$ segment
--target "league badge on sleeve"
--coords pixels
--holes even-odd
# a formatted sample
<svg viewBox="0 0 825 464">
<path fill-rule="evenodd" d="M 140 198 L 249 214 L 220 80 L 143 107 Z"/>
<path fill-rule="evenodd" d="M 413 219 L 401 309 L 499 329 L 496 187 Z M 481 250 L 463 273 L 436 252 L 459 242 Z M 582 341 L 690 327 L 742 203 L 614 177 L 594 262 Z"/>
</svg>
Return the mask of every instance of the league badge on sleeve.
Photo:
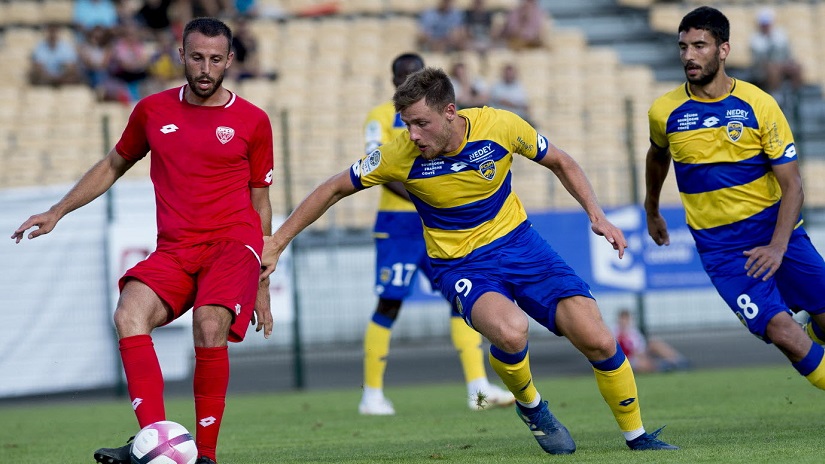
<svg viewBox="0 0 825 464">
<path fill-rule="evenodd" d="M 362 160 L 360 169 L 362 177 L 367 175 L 380 165 L 381 157 L 381 151 L 377 149 L 373 151 Z"/>
</svg>

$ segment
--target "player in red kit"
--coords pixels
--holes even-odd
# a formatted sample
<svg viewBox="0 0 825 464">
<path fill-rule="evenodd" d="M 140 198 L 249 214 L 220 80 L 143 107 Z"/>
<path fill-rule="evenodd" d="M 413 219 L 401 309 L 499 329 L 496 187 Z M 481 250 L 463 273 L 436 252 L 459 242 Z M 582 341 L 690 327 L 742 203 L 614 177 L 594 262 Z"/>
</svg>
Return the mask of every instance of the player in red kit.
<svg viewBox="0 0 825 464">
<path fill-rule="evenodd" d="M 231 31 L 223 22 L 212 18 L 196 18 L 185 26 L 180 56 L 185 66 L 187 85 L 148 96 L 137 104 L 119 141 L 104 159 L 95 164 L 60 201 L 47 211 L 30 217 L 11 236 L 19 243 L 30 227 L 29 240 L 50 232 L 62 217 L 103 194 L 134 164 L 151 152 L 151 178 L 155 189 L 158 233 L 156 250 L 124 274 L 118 283 L 121 291 L 114 317 L 131 402 L 140 427 L 165 419 L 162 373 L 150 334 L 153 329 L 171 322 L 192 308 L 193 332 L 195 354 L 194 387 L 198 464 L 216 463 L 216 448 L 229 378 L 228 341 L 238 342 L 244 339 L 247 327 L 252 324 L 268 338 L 273 327 L 267 280 L 259 282 L 264 234 L 271 235 L 271 206 L 269 196 L 273 165 L 273 145 L 271 124 L 265 112 L 222 87 L 223 76 L 232 63 Z M 118 448 L 103 448 L 93 453 L 97 463 L 130 464 L 129 444 Z"/>
</svg>

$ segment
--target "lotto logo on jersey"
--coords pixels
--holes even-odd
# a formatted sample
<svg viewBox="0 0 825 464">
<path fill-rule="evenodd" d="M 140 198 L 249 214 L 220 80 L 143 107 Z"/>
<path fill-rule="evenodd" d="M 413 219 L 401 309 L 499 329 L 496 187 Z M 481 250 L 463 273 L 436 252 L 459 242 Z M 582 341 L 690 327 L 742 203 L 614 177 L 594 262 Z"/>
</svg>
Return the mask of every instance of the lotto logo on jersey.
<svg viewBox="0 0 825 464">
<path fill-rule="evenodd" d="M 216 130 L 216 135 L 218 139 L 222 144 L 226 144 L 233 138 L 235 134 L 235 130 L 229 127 L 223 126 L 219 126 Z"/>
<path fill-rule="evenodd" d="M 796 157 L 796 153 L 795 144 L 791 143 L 786 148 L 783 154 L 784 157 L 790 158 L 792 159 Z"/>
</svg>

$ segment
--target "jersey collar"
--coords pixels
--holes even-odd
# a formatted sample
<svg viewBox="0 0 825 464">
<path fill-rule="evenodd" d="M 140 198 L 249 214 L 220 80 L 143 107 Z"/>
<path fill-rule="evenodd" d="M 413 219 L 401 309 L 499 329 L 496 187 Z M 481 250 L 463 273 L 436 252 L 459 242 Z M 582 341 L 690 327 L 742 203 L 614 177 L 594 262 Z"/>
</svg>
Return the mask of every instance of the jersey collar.
<svg viewBox="0 0 825 464">
<path fill-rule="evenodd" d="M 688 98 L 693 100 L 705 102 L 715 102 L 723 100 L 734 93 L 737 83 L 737 79 L 732 77 L 731 76 L 731 80 L 732 80 L 729 92 L 717 98 L 711 99 L 705 99 L 697 96 L 690 91 L 689 83 L 685 81 L 684 89 Z"/>
<path fill-rule="evenodd" d="M 227 103 L 222 108 L 228 108 L 233 105 L 236 99 L 236 95 L 231 91 L 227 89 L 230 94 L 230 98 Z M 185 90 L 188 84 L 184 84 L 179 90 L 179 101 L 184 103 Z"/>
</svg>

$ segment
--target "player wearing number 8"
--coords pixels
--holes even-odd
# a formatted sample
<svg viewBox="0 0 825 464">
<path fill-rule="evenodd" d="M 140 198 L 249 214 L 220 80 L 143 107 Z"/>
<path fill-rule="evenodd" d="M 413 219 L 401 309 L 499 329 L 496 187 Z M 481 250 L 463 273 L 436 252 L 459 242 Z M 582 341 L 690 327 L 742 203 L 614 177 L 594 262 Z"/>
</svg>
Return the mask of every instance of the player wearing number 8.
<svg viewBox="0 0 825 464">
<path fill-rule="evenodd" d="M 579 165 L 565 152 L 551 144 L 529 124 L 511 112 L 488 108 L 456 109 L 454 90 L 448 76 L 440 69 L 426 68 L 410 75 L 396 90 L 393 101 L 407 130 L 316 188 L 296 209 L 273 236 L 266 239 L 263 261 L 266 275 L 273 270 L 281 252 L 297 234 L 321 216 L 335 202 L 362 189 L 391 182 L 402 183 L 422 220 L 428 255 L 440 290 L 470 325 L 492 342 L 489 359 L 493 368 L 517 400 L 516 410 L 546 453 L 571 454 L 577 448 L 569 432 L 549 410 L 533 383 L 528 356 L 528 315 L 558 336 L 565 336 L 592 364 L 601 395 L 609 406 L 630 449 L 677 449 L 657 439 L 658 432 L 646 433 L 642 423 L 636 384 L 630 364 L 603 320 L 587 285 L 532 228 L 519 198 L 511 188 L 511 168 L 515 153 L 551 169 L 588 214 L 593 232 L 606 238 L 622 257 L 627 244 L 622 232 L 608 221 Z"/>
<path fill-rule="evenodd" d="M 659 210 L 660 193 L 672 159 L 678 186 L 690 228 L 705 269 L 721 296 L 752 334 L 780 348 L 799 372 L 818 388 L 825 389 L 825 352 L 820 344 L 825 340 L 825 304 L 820 296 L 825 286 L 825 263 L 802 227 L 801 210 L 804 195 L 793 137 L 788 122 L 774 99 L 756 86 L 727 76 L 724 65 L 730 50 L 728 18 L 714 8 L 700 7 L 687 14 L 678 26 L 680 55 L 688 82 L 656 100 L 649 111 L 651 145 L 647 153 L 646 170 L 647 194 L 645 205 L 649 233 L 658 245 L 668 245 L 667 226 Z M 806 311 L 813 317 L 808 327 L 810 338 L 792 317 L 791 311 Z"/>
</svg>

